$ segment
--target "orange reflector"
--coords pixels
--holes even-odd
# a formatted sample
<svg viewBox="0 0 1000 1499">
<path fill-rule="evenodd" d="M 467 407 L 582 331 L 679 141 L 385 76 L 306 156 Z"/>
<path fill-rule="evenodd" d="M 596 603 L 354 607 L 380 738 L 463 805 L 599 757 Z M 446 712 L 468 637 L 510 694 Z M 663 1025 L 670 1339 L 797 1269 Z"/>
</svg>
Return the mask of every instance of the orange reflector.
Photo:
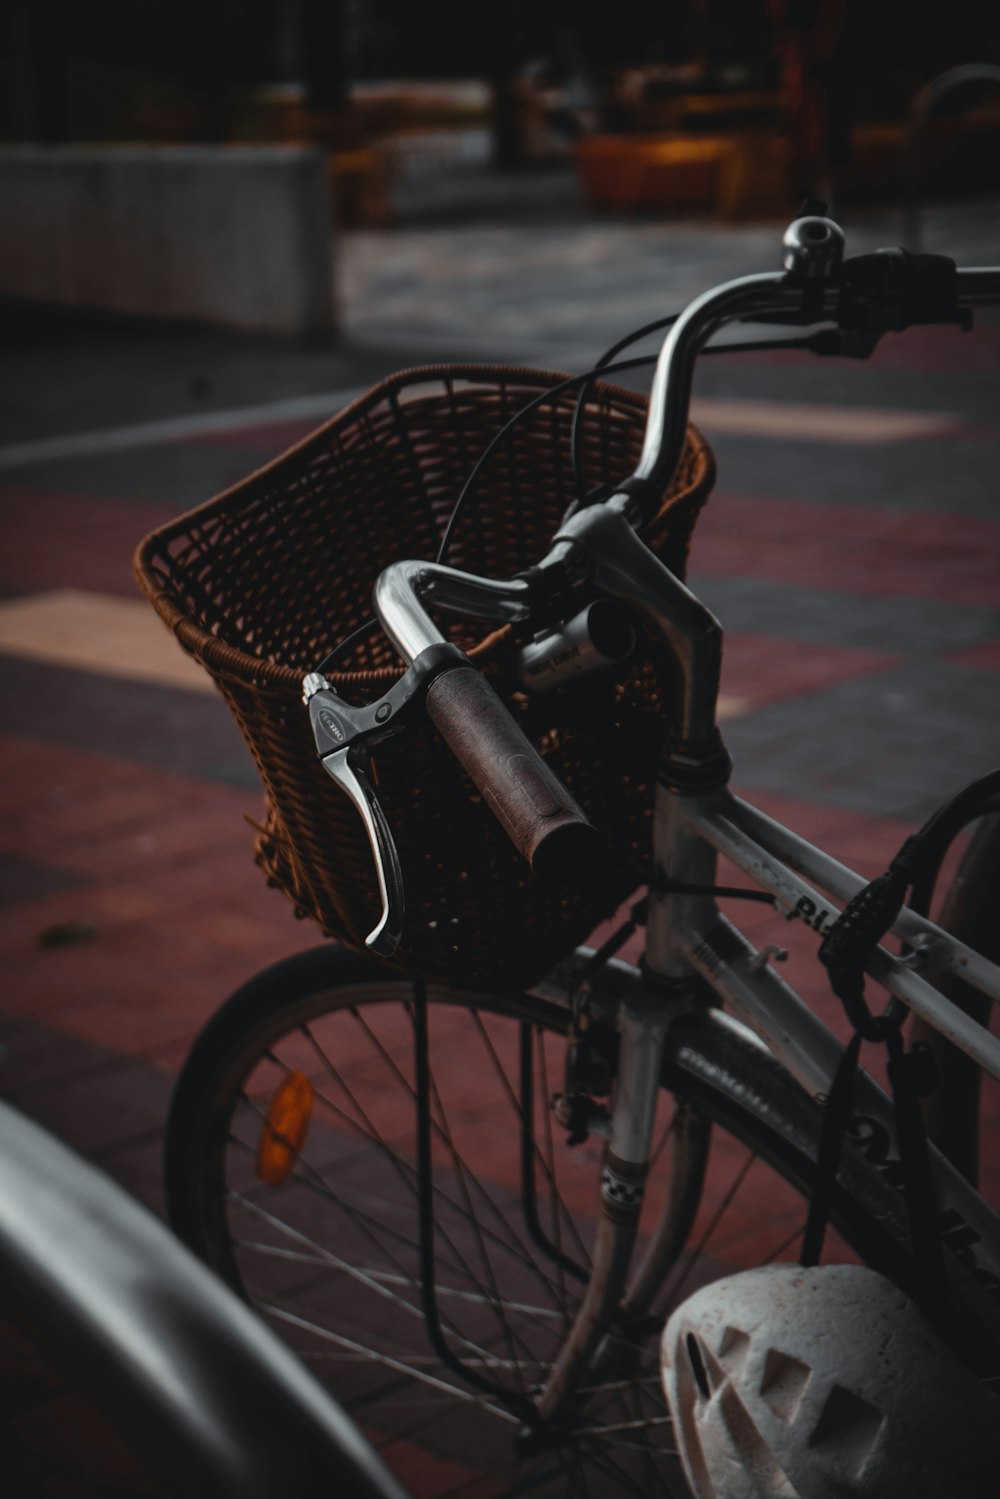
<svg viewBox="0 0 1000 1499">
<path fill-rule="evenodd" d="M 280 1185 L 292 1170 L 306 1139 L 311 1118 L 314 1090 L 308 1078 L 300 1071 L 292 1071 L 282 1082 L 274 1095 L 261 1130 L 257 1158 L 257 1174 L 261 1180 L 270 1185 Z"/>
</svg>

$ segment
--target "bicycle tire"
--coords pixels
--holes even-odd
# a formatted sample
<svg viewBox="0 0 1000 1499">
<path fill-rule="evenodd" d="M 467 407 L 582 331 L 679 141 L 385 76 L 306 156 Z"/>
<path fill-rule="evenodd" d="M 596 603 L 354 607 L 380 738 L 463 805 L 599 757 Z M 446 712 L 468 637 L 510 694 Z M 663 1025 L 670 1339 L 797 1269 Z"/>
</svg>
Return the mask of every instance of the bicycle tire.
<svg viewBox="0 0 1000 1499">
<path fill-rule="evenodd" d="M 934 1057 L 940 1080 L 926 1106 L 928 1135 L 972 1184 L 978 1186 L 981 1105 L 984 1079 L 979 1065 L 916 1016 L 911 1027 L 911 1040 L 926 1045 Z M 937 924 L 995 963 L 1000 963 L 1000 925 L 997 920 L 997 907 L 1000 896 L 1000 816 L 992 815 L 979 820 L 941 903 Z M 989 1026 L 992 1009 L 991 1001 L 956 975 L 939 978 L 936 987 L 978 1023 Z M 988 1080 L 991 1091 L 997 1086 L 994 1080 Z"/>
<path fill-rule="evenodd" d="M 434 1199 L 438 1213 L 438 1287 L 448 1336 L 469 1361 L 508 1384 L 510 1404 L 464 1387 L 428 1348 L 424 1335 L 412 1229 L 400 1230 L 399 1182 L 414 1197 L 412 1151 L 395 1145 L 412 1131 L 413 1090 L 404 1073 L 414 985 L 370 962 L 327 946 L 274 966 L 237 991 L 203 1030 L 177 1083 L 167 1129 L 166 1182 L 169 1219 L 182 1238 L 283 1329 L 304 1360 L 324 1372 L 335 1395 L 405 1474 L 409 1442 L 415 1439 L 441 1470 L 426 1492 L 443 1493 L 486 1472 L 509 1492 L 686 1495 L 659 1388 L 656 1327 L 671 1305 L 716 1275 L 778 1257 L 796 1257 L 823 1113 L 749 1033 L 716 1010 L 685 1015 L 671 1031 L 664 1074 L 664 1112 L 678 1111 L 681 1171 L 684 1167 L 683 1135 L 692 1122 L 710 1119 L 724 1166 L 710 1182 L 691 1241 L 669 1275 L 642 1344 L 601 1374 L 599 1388 L 581 1396 L 569 1433 L 541 1455 L 518 1453 L 518 1399 L 540 1383 L 576 1304 L 576 1281 L 523 1237 L 511 1166 L 518 1146 L 504 1142 L 482 1106 L 484 1077 L 471 1075 L 472 1057 L 435 1083 L 438 1120 L 454 1135 L 466 1129 L 445 1174 L 439 1149 Z M 248 1122 L 258 1134 L 275 1079 L 307 1060 L 339 1091 L 322 1105 L 340 1119 L 336 1130 L 309 1135 L 308 1150 L 278 1192 L 248 1183 Z M 843 1240 L 827 1236 L 832 1258 L 848 1250 L 903 1284 L 909 1273 L 905 1217 L 897 1192 L 861 1153 L 846 1148 L 831 1211 Z M 511 1105 L 510 1027 L 528 1025 L 539 1057 L 564 1049 L 566 1008 L 527 995 L 506 1001 L 432 991 L 436 1041 L 453 1049 L 460 1029 L 502 1064 L 495 1074 Z M 558 1175 L 562 1199 L 551 1198 L 549 1236 L 567 1258 L 583 1254 L 599 1168 L 598 1152 L 556 1162 L 546 1110 L 546 1170 Z M 314 1033 L 320 1024 L 361 1034 L 369 1056 L 345 1050 L 350 1089 Z M 407 1117 L 395 1112 L 379 1086 L 387 1077 L 403 1083 Z M 353 1154 L 340 1136 L 349 1112 L 361 1141 Z M 345 1269 L 352 1237 L 370 1258 Z M 347 1100 L 365 1084 L 371 1085 L 361 1112 Z M 468 1172 L 468 1140 L 477 1152 L 475 1177 Z M 317 1223 L 336 1207 L 337 1229 Z M 338 1170 L 336 1191 L 318 1170 Z M 474 1472 L 463 1465 L 470 1449 L 478 1455 Z M 485 1223 L 469 1211 L 474 1192 Z M 242 1240 L 249 1219 L 260 1237 Z M 369 1196 L 362 1210 L 355 1199 L 362 1185 Z M 381 1266 L 369 1261 L 374 1248 L 386 1256 Z M 737 1141 L 750 1149 L 734 1164 Z"/>
</svg>

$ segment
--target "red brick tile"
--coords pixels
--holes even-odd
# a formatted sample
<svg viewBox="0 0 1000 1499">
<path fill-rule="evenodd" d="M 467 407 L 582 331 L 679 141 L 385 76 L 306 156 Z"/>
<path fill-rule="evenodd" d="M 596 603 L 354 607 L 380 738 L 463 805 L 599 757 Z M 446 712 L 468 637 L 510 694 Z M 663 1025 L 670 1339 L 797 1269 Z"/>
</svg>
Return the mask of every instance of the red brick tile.
<svg viewBox="0 0 1000 1499">
<path fill-rule="evenodd" d="M 95 835 L 130 829 L 141 831 L 177 818 L 178 814 L 199 813 L 208 818 L 241 820 L 245 814 L 260 817 L 261 793 L 167 771 L 119 757 L 5 736 L 0 742 L 0 758 L 6 787 L 0 809 L 20 814 L 44 826 L 56 826 L 64 837 Z"/>
<path fill-rule="evenodd" d="M 889 669 L 901 659 L 897 654 L 863 649 L 826 646 L 797 642 L 791 648 L 787 639 L 745 632 L 727 633 L 724 648 L 722 682 L 723 693 L 748 702 L 753 706 L 798 696 L 865 675 Z"/>
<path fill-rule="evenodd" d="M 177 1075 L 183 1066 L 191 1049 L 192 1040 L 184 1040 L 148 1046 L 143 1053 L 147 1061 L 172 1077 Z M 206 1004 L 204 1012 L 195 1023 L 195 1036 L 218 1007 L 218 1002 Z"/>
<path fill-rule="evenodd" d="M 84 887 L 54 892 L 31 901 L 11 905 L 0 911 L 0 956 L 24 962 L 38 952 L 41 935 L 54 927 L 63 926 L 67 923 L 87 920 L 87 900 L 90 888 Z"/>
<path fill-rule="evenodd" d="M 109 1051 L 139 1056 L 152 1049 L 160 1054 L 165 1046 L 193 1042 L 200 1021 L 209 1017 L 212 1008 L 203 1009 L 195 1019 L 179 1014 L 171 1007 L 148 1003 L 142 996 L 131 994 L 96 998 L 78 995 L 47 1006 L 44 1017 L 46 1024 Z M 216 1005 L 223 997 L 216 996 Z"/>
<path fill-rule="evenodd" d="M 946 372 L 993 371 L 1000 365 L 1000 328 L 982 323 L 971 338 L 956 327 L 924 327 L 907 329 L 902 336 L 888 335 L 883 338 L 872 356 L 863 363 L 856 361 L 851 371 L 852 383 L 857 384 L 870 379 L 884 389 L 883 373 L 894 370 Z M 739 355 L 741 368 L 758 364 L 784 366 L 802 370 L 802 355 L 791 351 L 770 351 L 765 353 Z"/>
<path fill-rule="evenodd" d="M 241 427 L 218 431 L 209 431 L 187 436 L 183 439 L 184 444 L 220 446 L 252 449 L 257 456 L 263 451 L 271 450 L 275 456 L 304 440 L 317 430 L 320 421 L 315 419 L 265 423 L 252 427 Z"/>
<path fill-rule="evenodd" d="M 167 838 L 166 828 L 189 817 L 204 817 L 206 830 L 224 827 L 244 827 L 246 815 L 260 819 L 262 793 L 162 770 L 126 759 L 9 736 L 0 737 L 0 813 L 4 813 L 4 841 L 11 839 L 11 826 L 26 840 L 26 851 L 45 852 L 44 841 L 49 840 L 48 854 L 55 855 L 61 845 L 71 846 L 78 840 L 99 840 L 110 834 L 129 833 Z"/>
<path fill-rule="evenodd" d="M 3 1458 L 8 1494 L 44 1496 L 48 1499 L 82 1499 L 99 1494 L 105 1499 L 156 1499 L 162 1491 L 155 1487 L 149 1471 L 131 1452 L 106 1416 L 79 1391 L 57 1394 L 5 1424 Z"/>
<path fill-rule="evenodd" d="M 122 920 L 121 900 L 128 887 L 113 893 L 115 904 L 107 914 L 90 906 L 88 914 L 96 919 L 93 940 L 78 946 L 38 949 L 35 937 L 43 924 L 35 902 L 30 909 L 33 922 L 17 939 L 6 933 L 3 985 L 7 1008 L 16 1013 L 43 1016 L 58 1010 L 61 1024 L 73 1030 L 72 1011 L 76 1004 L 121 1002 L 134 1008 L 134 1015 L 161 1013 L 163 1018 L 151 1018 L 148 1035 L 130 1028 L 123 1050 L 157 1042 L 201 1023 L 230 991 L 264 965 L 314 941 L 314 933 L 294 921 L 289 908 L 278 902 L 284 922 L 249 924 L 237 897 L 232 906 L 221 908 L 217 933 L 207 918 L 200 930 L 182 916 L 167 920 L 154 903 L 151 915 L 133 905 Z M 88 1029 L 87 1015 L 82 1015 L 79 1032 L 116 1047 L 115 1036 L 105 1027 L 98 1038 Z M 55 911 L 47 901 L 46 920 L 69 915 L 69 910 Z M 238 941 L 234 923 L 240 924 Z"/>
<path fill-rule="evenodd" d="M 1000 365 L 1000 327 L 981 322 L 971 337 L 958 328 L 926 327 L 909 329 L 900 337 L 890 335 L 883 338 L 870 361 L 856 368 L 862 376 L 870 370 L 876 377 L 883 369 L 926 370 L 935 372 L 956 371 L 993 371 Z M 791 355 L 790 362 L 799 356 Z"/>
<path fill-rule="evenodd" d="M 1000 641 L 991 641 L 946 653 L 944 659 L 959 665 L 969 666 L 988 671 L 1000 671 Z"/>
<path fill-rule="evenodd" d="M 239 884 L 256 873 L 252 852 L 253 833 L 244 820 L 231 809 L 220 809 L 217 815 L 196 812 L 169 819 L 169 808 L 161 807 L 162 817 L 95 838 L 68 837 L 54 840 L 33 830 L 24 834 L 21 841 L 30 844 L 30 856 L 39 859 L 49 850 L 48 864 L 109 883 L 125 880 L 158 886 L 160 882 L 181 877 L 186 870 L 194 881 L 200 870 L 212 869 L 220 891 L 228 884 Z"/>
<path fill-rule="evenodd" d="M 692 567 L 708 575 L 747 577 L 866 596 L 923 598 L 969 604 L 995 605 L 1000 564 L 1000 522 L 975 516 L 869 508 L 834 502 L 802 504 L 794 500 L 741 495 L 719 490 L 700 518 L 692 550 Z"/>
<path fill-rule="evenodd" d="M 173 517 L 176 508 L 144 503 L 140 509 L 131 501 L 6 483 L 0 486 L 0 526 L 5 538 L 4 560 L 0 560 L 0 581 L 21 591 L 66 586 L 81 587 L 136 598 L 131 558 L 140 536 Z"/>
<path fill-rule="evenodd" d="M 474 1470 L 446 1459 L 411 1442 L 394 1439 L 381 1447 L 380 1455 L 390 1469 L 401 1482 L 412 1499 L 440 1499 L 457 1491 L 465 1499 L 486 1499 L 503 1492 L 503 1485 L 486 1475 L 476 1474 Z"/>
</svg>

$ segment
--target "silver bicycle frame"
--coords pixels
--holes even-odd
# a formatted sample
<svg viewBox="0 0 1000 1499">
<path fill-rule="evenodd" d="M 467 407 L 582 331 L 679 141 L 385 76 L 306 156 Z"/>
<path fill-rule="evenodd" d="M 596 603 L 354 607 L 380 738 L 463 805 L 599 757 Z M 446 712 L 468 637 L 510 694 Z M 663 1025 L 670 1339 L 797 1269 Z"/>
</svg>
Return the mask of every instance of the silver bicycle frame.
<svg viewBox="0 0 1000 1499">
<path fill-rule="evenodd" d="M 700 980 L 754 1033 L 812 1096 L 825 1097 L 844 1049 L 824 1024 L 719 910 L 712 896 L 657 888 L 650 894 L 644 971 L 621 990 L 619 1076 L 612 1113 L 591 1279 L 580 1312 L 538 1406 L 542 1420 L 556 1414 L 598 1346 L 624 1290 L 638 1223 L 664 1042 L 670 1020 Z M 786 919 L 806 921 L 819 935 L 864 882 L 862 878 L 725 790 L 699 796 L 660 785 L 657 792 L 653 853 L 658 885 L 712 886 L 720 853 L 771 896 Z M 680 672 L 680 699 L 673 728 L 682 745 L 705 744 L 716 732 L 722 631 L 712 613 L 648 550 L 635 531 L 636 501 L 624 491 L 577 514 L 560 532 L 542 567 L 582 564 L 593 588 L 639 615 L 672 652 Z M 639 477 L 665 489 L 681 456 L 695 360 L 707 339 L 728 321 L 795 314 L 802 306 L 802 288 L 779 275 L 745 277 L 692 302 L 665 342 L 657 366 Z M 928 921 L 904 909 L 892 929 L 912 950 L 904 960 L 879 947 L 866 972 L 988 1071 L 1000 1079 L 1000 1042 L 934 988 L 927 976 L 952 971 L 996 1002 L 1000 999 L 1000 970 Z M 421 597 L 432 597 L 436 606 L 497 621 L 525 618 L 528 591 L 523 581 L 495 582 L 428 563 L 402 562 L 387 569 L 377 582 L 374 603 L 386 632 L 407 662 L 443 638 L 422 607 Z M 982 1244 L 984 1272 L 1000 1277 L 1000 1221 L 944 1158 L 932 1151 L 932 1168 L 942 1204 L 955 1211 Z M 863 1071 L 858 1082 L 858 1111 L 896 1139 L 891 1102 Z M 959 272 L 959 302 L 967 306 L 1000 299 L 1000 271 Z M 819 313 L 835 310 L 837 291 L 824 290 Z"/>
</svg>

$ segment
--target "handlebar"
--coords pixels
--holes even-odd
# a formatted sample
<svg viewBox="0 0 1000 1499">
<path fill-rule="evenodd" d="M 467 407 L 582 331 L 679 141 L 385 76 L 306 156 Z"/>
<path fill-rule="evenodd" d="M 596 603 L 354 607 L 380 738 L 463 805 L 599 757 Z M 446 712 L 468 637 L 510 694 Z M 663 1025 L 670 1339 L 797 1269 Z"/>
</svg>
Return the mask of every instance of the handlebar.
<svg viewBox="0 0 1000 1499">
<path fill-rule="evenodd" d="M 814 217 L 796 220 L 785 235 L 785 271 L 738 279 L 705 293 L 690 304 L 672 328 L 661 349 L 650 397 L 650 407 L 641 460 L 627 487 L 607 501 L 636 524 L 671 482 L 681 456 L 688 422 L 695 362 L 708 340 L 725 325 L 734 321 L 819 323 L 832 320 L 844 334 L 866 332 L 871 336 L 869 354 L 882 334 L 917 324 L 949 322 L 969 326 L 964 315 L 976 307 L 1000 304 L 1000 271 L 989 268 L 959 269 L 945 257 L 886 250 L 842 262 L 843 232 L 832 220 Z"/>
<path fill-rule="evenodd" d="M 834 221 L 816 215 L 795 220 L 784 236 L 784 271 L 736 279 L 696 297 L 674 324 L 662 345 L 654 378 L 642 451 L 635 473 L 604 502 L 606 510 L 622 512 L 633 526 L 640 524 L 670 484 L 681 457 L 688 423 L 694 370 L 699 353 L 717 332 L 732 322 L 834 323 L 843 334 L 868 334 L 868 354 L 882 334 L 916 324 L 949 322 L 968 327 L 967 314 L 974 308 L 1000 304 L 1000 270 L 992 268 L 956 268 L 948 258 L 889 250 L 842 261 L 843 231 Z M 407 660 L 441 637 L 420 607 L 416 594 L 435 595 L 444 606 L 487 619 L 523 619 L 527 590 L 523 580 L 485 580 L 419 562 L 390 566 L 376 585 L 375 606 L 385 630 Z M 539 569 L 566 563 L 569 544 L 563 540 L 538 565 Z"/>
<path fill-rule="evenodd" d="M 834 351 L 868 356 L 884 333 L 920 323 L 950 323 L 970 327 L 969 309 L 1000 303 L 1000 269 L 959 269 L 945 257 L 890 250 L 843 260 L 844 231 L 831 219 L 812 213 L 795 221 L 784 235 L 784 271 L 741 278 L 704 293 L 687 307 L 665 339 L 657 363 L 641 457 L 635 472 L 604 501 L 578 513 L 558 534 L 549 553 L 526 576 L 493 581 L 433 563 L 406 560 L 388 567 L 375 583 L 374 602 L 379 622 L 409 668 L 447 645 L 424 602 L 485 620 L 514 623 L 530 620 L 537 602 L 589 579 L 604 593 L 638 609 L 681 659 L 684 681 L 675 764 L 683 778 L 687 748 L 695 747 L 700 765 L 717 775 L 725 760 L 714 725 L 721 633 L 718 622 L 644 546 L 633 531 L 656 510 L 678 467 L 684 447 L 696 358 L 716 332 L 734 321 L 807 325 L 834 323 Z M 576 870 L 596 852 L 597 837 L 580 808 L 553 776 L 485 680 L 458 655 L 422 686 L 431 718 L 536 873 L 556 875 Z M 386 910 L 368 944 L 384 952 L 385 930 L 399 930 L 403 911 L 390 912 L 392 882 L 383 876 L 386 863 L 399 870 L 388 834 L 344 773 L 347 749 L 325 761 L 358 804 L 372 840 Z"/>
<path fill-rule="evenodd" d="M 427 707 L 430 718 L 536 875 L 548 880 L 563 879 L 590 869 L 601 853 L 601 840 L 586 815 L 537 753 L 488 682 L 476 668 L 468 664 L 438 675 L 427 689 Z"/>
</svg>

